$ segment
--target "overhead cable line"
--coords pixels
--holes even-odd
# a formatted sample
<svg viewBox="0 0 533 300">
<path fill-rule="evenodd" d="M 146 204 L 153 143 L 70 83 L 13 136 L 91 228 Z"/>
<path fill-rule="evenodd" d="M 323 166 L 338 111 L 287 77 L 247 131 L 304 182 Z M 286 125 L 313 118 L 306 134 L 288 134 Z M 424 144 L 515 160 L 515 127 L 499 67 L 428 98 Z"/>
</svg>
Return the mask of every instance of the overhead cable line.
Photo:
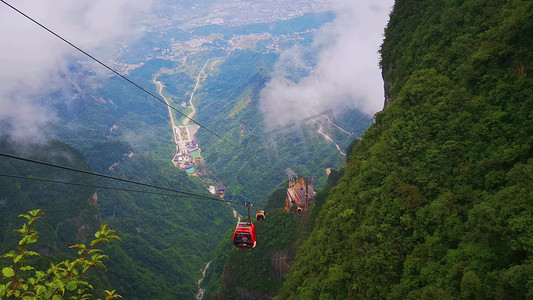
<svg viewBox="0 0 533 300">
<path fill-rule="evenodd" d="M 212 134 L 216 137 L 220 139 L 228 144 L 234 148 L 240 151 L 249 157 L 259 162 L 263 162 L 250 153 L 246 151 L 215 132 L 207 127 L 201 124 L 194 119 L 188 116 L 172 106 L 168 104 L 162 99 L 153 93 L 147 90 L 128 78 L 118 72 L 82 49 L 61 36 L 45 26 L 10 4 L 3 0 L 0 1 L 9 7 L 34 23 L 69 45 L 88 57 L 118 76 L 139 89 L 150 96 L 184 117 L 188 119 Z"/>
<path fill-rule="evenodd" d="M 209 200 L 224 202 L 229 202 L 219 198 L 211 197 L 206 196 L 178 190 L 158 186 L 132 180 L 120 178 L 98 173 L 82 170 L 60 165 L 50 163 L 27 158 L 17 156 L 9 154 L 4 153 L 0 153 L 0 156 L 22 161 L 33 163 L 65 170 L 80 173 L 112 180 L 119 181 L 131 184 L 138 185 L 142 186 L 175 193 L 187 196 L 202 198 Z"/>
<path fill-rule="evenodd" d="M 174 194 L 157 192 L 151 191 L 130 189 L 115 187 L 105 186 L 86 184 L 71 182 L 54 180 L 35 177 L 29 177 L 6 174 L 0 173 L 0 177 L 2 177 L 18 179 L 34 181 L 50 183 L 61 184 L 76 186 L 88 187 L 100 189 L 105 189 L 122 191 L 131 192 L 142 193 L 146 194 L 157 195 L 173 197 L 182 197 L 184 196 Z M 203 196 L 197 195 L 199 196 L 186 196 L 192 198 L 210 200 L 217 201 L 230 202 L 219 199 L 215 199 L 210 197 Z"/>
</svg>

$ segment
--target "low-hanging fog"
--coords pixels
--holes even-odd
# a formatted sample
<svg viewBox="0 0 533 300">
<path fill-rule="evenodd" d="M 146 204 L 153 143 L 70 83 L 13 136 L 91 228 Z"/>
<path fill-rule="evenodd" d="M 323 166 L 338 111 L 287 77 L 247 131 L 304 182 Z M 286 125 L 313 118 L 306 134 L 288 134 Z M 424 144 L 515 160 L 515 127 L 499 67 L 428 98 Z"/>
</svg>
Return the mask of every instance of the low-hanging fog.
<svg viewBox="0 0 533 300">
<path fill-rule="evenodd" d="M 331 6 L 336 16 L 334 21 L 323 26 L 317 33 L 311 47 L 296 46 L 282 54 L 272 78 L 261 92 L 261 107 L 268 127 L 276 127 L 305 118 L 309 115 L 340 108 L 355 108 L 370 116 L 382 109 L 384 101 L 384 91 L 379 64 L 379 49 L 383 39 L 384 31 L 394 0 L 331 0 Z M 291 70 L 308 68 L 308 75 L 298 79 L 288 78 Z M 310 56 L 314 58 L 312 63 L 306 62 Z"/>
<path fill-rule="evenodd" d="M 6 5 L 8 3 L 89 53 L 96 53 L 101 57 L 108 58 L 119 43 L 136 38 L 140 35 L 131 25 L 143 19 L 151 11 L 152 0 L 78 0 L 74 1 L 64 0 L 50 0 L 44 1 L 34 0 L 0 1 L 0 136 L 6 136 L 19 141 L 44 139 L 43 132 L 46 124 L 54 119 L 54 113 L 43 104 L 40 97 L 63 87 L 60 74 L 64 73 L 70 59 L 80 55 L 77 51 Z"/>
</svg>

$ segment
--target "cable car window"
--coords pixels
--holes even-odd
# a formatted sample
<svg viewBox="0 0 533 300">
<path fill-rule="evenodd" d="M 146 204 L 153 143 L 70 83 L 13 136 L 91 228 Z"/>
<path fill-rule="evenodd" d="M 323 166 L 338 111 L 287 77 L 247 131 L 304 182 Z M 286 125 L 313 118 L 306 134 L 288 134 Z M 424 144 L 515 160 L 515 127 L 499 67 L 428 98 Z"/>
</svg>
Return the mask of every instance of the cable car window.
<svg viewBox="0 0 533 300">
<path fill-rule="evenodd" d="M 252 243 L 251 235 L 248 233 L 236 233 L 235 238 L 235 240 L 234 244 L 238 245 L 242 245 L 244 246 L 248 245 Z"/>
</svg>

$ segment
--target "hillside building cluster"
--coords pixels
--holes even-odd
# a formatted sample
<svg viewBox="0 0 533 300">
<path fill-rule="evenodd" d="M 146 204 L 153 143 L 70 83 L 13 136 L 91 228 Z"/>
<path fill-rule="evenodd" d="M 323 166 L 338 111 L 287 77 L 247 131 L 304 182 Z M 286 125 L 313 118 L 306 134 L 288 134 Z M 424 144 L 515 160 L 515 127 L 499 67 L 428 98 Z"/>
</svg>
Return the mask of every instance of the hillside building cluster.
<svg viewBox="0 0 533 300">
<path fill-rule="evenodd" d="M 302 177 L 304 178 L 292 179 L 289 180 L 289 186 L 287 190 L 286 203 L 285 209 L 288 210 L 295 204 L 298 212 L 307 209 L 312 202 L 314 202 L 315 194 L 311 177 Z"/>
</svg>

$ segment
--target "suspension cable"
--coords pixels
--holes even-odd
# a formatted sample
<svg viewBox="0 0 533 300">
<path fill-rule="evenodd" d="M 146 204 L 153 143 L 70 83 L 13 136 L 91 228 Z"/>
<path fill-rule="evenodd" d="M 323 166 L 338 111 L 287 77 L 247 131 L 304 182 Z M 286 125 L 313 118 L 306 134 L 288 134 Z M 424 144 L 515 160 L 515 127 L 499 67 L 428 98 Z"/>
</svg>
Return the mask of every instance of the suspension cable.
<svg viewBox="0 0 533 300">
<path fill-rule="evenodd" d="M 153 191 L 140 190 L 130 189 L 115 187 L 96 185 L 71 182 L 54 180 L 36 177 L 27 177 L 0 173 L 0 177 L 4 177 L 9 178 L 26 180 L 42 182 L 68 185 L 77 186 L 88 187 L 100 189 L 104 189 L 122 191 L 139 193 L 155 195 L 174 197 L 182 198 L 185 196 L 173 194 L 157 192 Z M 231 201 L 227 201 L 220 199 L 216 199 L 209 197 L 199 195 L 195 196 L 190 195 L 186 198 L 198 199 L 202 199 L 223 202 L 228 202 L 232 203 Z"/>
<path fill-rule="evenodd" d="M 103 174 L 78 169 L 69 167 L 46 162 L 36 160 L 17 156 L 9 154 L 4 153 L 0 153 L 0 156 L 22 161 L 33 163 L 65 170 L 89 175 L 108 179 L 127 183 L 162 190 L 179 194 L 187 196 L 197 197 L 217 201 L 228 202 L 219 198 L 211 197 L 206 196 L 178 190 L 158 186 L 137 181 L 115 177 Z"/>
</svg>

